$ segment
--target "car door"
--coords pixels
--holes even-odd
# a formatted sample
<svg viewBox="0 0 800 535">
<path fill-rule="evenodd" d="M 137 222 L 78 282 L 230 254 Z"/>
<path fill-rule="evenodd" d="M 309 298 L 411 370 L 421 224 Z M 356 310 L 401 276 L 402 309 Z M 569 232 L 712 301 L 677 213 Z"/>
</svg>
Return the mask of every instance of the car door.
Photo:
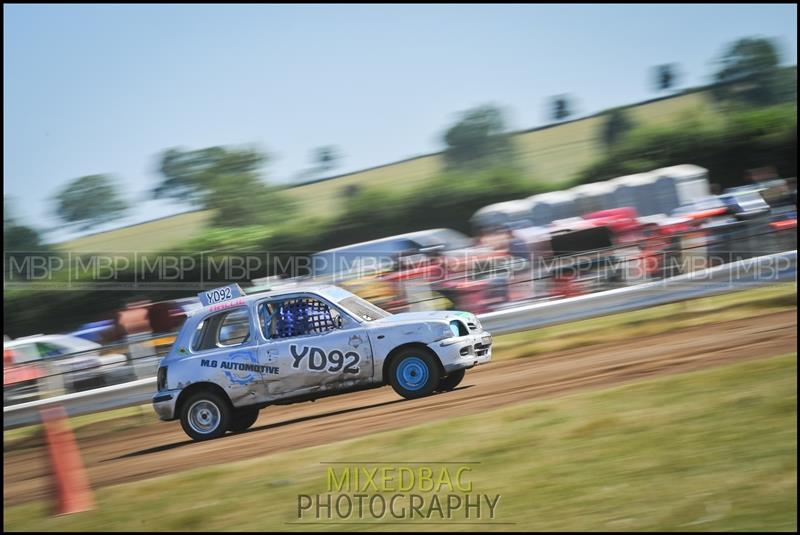
<svg viewBox="0 0 800 535">
<path fill-rule="evenodd" d="M 259 349 L 259 358 L 267 391 L 270 396 L 283 397 L 344 389 L 369 382 L 373 371 L 373 357 L 370 343 L 365 329 L 360 323 L 334 305 L 312 294 L 300 294 L 262 301 L 258 306 L 258 317 L 264 342 Z"/>
<path fill-rule="evenodd" d="M 247 306 L 238 306 L 207 316 L 198 324 L 192 340 L 192 353 L 200 358 L 200 365 L 218 370 L 217 379 L 234 401 L 235 405 L 264 395 L 262 377 L 258 364 L 258 338 L 253 328 L 250 311 Z"/>
</svg>

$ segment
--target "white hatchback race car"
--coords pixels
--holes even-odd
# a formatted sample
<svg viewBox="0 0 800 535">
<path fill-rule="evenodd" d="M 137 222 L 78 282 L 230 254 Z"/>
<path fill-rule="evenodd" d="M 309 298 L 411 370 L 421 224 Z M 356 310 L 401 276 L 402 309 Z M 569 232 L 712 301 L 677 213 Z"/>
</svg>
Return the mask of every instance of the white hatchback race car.
<svg viewBox="0 0 800 535">
<path fill-rule="evenodd" d="M 256 421 L 260 409 L 269 405 L 308 401 L 331 395 L 389 384 L 404 398 L 412 399 L 455 388 L 462 381 L 466 369 L 490 361 L 492 339 L 473 314 L 462 312 L 424 312 L 391 314 L 336 286 L 311 287 L 244 295 L 237 284 L 199 294 L 203 306 L 188 317 L 168 354 L 161 362 L 157 376 L 157 392 L 153 398 L 154 409 L 162 421 L 180 419 L 184 431 L 196 441 L 219 437 L 227 431 L 242 432 Z"/>
</svg>

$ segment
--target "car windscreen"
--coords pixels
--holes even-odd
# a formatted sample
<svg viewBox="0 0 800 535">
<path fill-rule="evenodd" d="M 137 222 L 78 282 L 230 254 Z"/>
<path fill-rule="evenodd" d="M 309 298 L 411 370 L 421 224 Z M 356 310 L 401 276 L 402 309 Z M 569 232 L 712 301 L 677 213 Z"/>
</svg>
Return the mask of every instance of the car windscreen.
<svg viewBox="0 0 800 535">
<path fill-rule="evenodd" d="M 353 315 L 364 321 L 373 321 L 382 318 L 387 317 L 391 314 L 372 304 L 367 301 L 356 296 L 352 296 L 339 301 L 338 304 Z"/>
</svg>

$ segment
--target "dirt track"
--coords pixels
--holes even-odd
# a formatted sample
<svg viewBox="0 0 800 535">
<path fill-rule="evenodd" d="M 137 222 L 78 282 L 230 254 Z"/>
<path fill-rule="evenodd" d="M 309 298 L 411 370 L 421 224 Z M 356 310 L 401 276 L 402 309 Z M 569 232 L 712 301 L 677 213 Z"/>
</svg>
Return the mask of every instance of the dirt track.
<svg viewBox="0 0 800 535">
<path fill-rule="evenodd" d="M 556 353 L 543 357 L 492 363 L 468 372 L 461 388 L 452 392 L 412 401 L 400 400 L 389 387 L 294 405 L 267 408 L 249 432 L 204 443 L 189 442 L 177 422 L 158 422 L 153 415 L 153 424 L 111 433 L 102 432 L 108 421 L 96 424 L 97 430 L 80 441 L 80 448 L 94 488 L 161 475 L 191 468 L 253 457 L 284 450 L 317 445 L 377 432 L 474 412 L 576 389 L 593 388 L 651 376 L 703 368 L 724 363 L 771 356 L 796 350 L 797 336 L 796 312 L 792 311 L 703 326 L 614 344 L 604 344 Z M 46 453 L 40 442 L 33 441 L 26 447 L 4 452 L 4 506 L 46 496 L 48 480 Z"/>
</svg>

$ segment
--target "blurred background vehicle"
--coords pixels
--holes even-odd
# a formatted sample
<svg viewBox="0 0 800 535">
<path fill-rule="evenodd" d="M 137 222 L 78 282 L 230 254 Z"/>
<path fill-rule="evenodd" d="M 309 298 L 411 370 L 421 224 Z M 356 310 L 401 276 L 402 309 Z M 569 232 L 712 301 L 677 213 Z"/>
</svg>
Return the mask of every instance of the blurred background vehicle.
<svg viewBox="0 0 800 535">
<path fill-rule="evenodd" d="M 46 374 L 46 369 L 35 360 L 29 360 L 9 347 L 4 347 L 4 363 L 3 374 L 4 406 L 36 400 L 40 398 L 39 380 Z"/>
<path fill-rule="evenodd" d="M 72 393 L 135 379 L 128 356 L 117 353 L 101 353 L 102 345 L 76 336 L 66 335 L 35 335 L 4 342 L 4 376 L 7 372 L 14 386 L 24 386 L 41 394 L 49 390 L 60 390 L 59 385 L 55 379 L 47 380 L 56 377 L 63 381 L 64 392 Z"/>
<path fill-rule="evenodd" d="M 392 236 L 318 252 L 312 255 L 313 277 L 320 282 L 340 282 L 356 275 L 372 274 L 395 268 L 402 259 L 422 255 L 433 250 L 446 251 L 470 248 L 472 240 L 459 232 L 449 229 L 439 228 Z"/>
</svg>

